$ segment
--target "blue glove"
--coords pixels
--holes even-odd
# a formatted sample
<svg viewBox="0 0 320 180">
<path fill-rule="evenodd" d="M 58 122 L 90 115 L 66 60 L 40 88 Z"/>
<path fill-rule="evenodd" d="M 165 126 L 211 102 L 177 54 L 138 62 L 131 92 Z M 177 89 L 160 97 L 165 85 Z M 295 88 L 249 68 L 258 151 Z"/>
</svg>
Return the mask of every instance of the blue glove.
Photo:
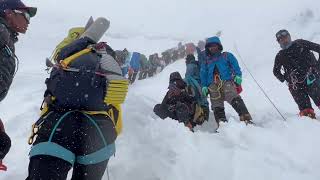
<svg viewBox="0 0 320 180">
<path fill-rule="evenodd" d="M 208 87 L 203 87 L 202 90 L 203 95 L 206 96 L 208 95 Z"/>
<path fill-rule="evenodd" d="M 242 77 L 239 76 L 235 76 L 234 81 L 236 84 L 241 85 L 242 81 Z"/>
</svg>

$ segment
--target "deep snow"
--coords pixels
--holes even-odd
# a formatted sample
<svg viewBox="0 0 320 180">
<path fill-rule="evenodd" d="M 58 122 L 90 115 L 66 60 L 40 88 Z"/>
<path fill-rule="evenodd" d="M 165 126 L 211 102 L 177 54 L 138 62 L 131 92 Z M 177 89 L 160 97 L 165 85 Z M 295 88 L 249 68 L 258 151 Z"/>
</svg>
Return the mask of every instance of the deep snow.
<svg viewBox="0 0 320 180">
<path fill-rule="evenodd" d="M 9 171 L 0 173 L 0 179 L 25 179 L 27 172 L 29 146 L 27 141 L 32 123 L 38 118 L 39 109 L 45 88 L 44 81 L 46 77 L 44 58 L 50 55 L 55 46 L 66 34 L 70 27 L 84 25 L 89 16 L 105 16 L 111 20 L 111 27 L 104 39 L 116 50 L 126 47 L 130 50 L 146 53 L 159 52 L 177 45 L 179 41 L 187 42 L 199 40 L 212 35 L 219 30 L 223 31 L 222 40 L 225 50 L 235 53 L 235 46 L 237 46 L 245 62 L 268 94 L 288 120 L 284 123 L 248 74 L 247 70 L 243 68 L 244 78 L 244 91 L 242 95 L 258 127 L 246 126 L 239 122 L 235 111 L 228 105 L 226 111 L 230 122 L 222 125 L 218 134 L 212 133 L 215 125 L 212 120 L 192 133 L 182 125 L 169 119 L 163 120 L 156 117 L 152 111 L 154 105 L 160 102 L 165 94 L 168 83 L 169 74 L 175 70 L 184 74 L 186 64 L 181 60 L 169 66 L 160 74 L 155 77 L 138 82 L 131 86 L 124 108 L 124 131 L 117 141 L 117 154 L 109 163 L 110 179 L 123 180 L 133 179 L 138 180 L 188 180 L 194 179 L 209 180 L 213 179 L 230 180 L 276 180 L 280 179 L 301 180 L 299 179 L 316 180 L 320 179 L 318 168 L 320 164 L 320 126 L 319 122 L 297 116 L 298 111 L 285 85 L 278 82 L 272 75 L 272 68 L 275 55 L 279 49 L 274 37 L 275 32 L 282 28 L 288 28 L 294 38 L 303 38 L 320 43 L 320 34 L 318 30 L 320 25 L 319 7 L 320 3 L 314 0 L 271 0 L 267 1 L 245 0 L 237 2 L 230 0 L 223 1 L 207 0 L 163 0 L 159 1 L 139 0 L 134 1 L 126 0 L 110 1 L 112 0 L 70 1 L 57 0 L 53 1 L 29 0 L 25 2 L 39 7 L 38 15 L 31 22 L 29 31 L 19 39 L 16 52 L 20 59 L 20 68 L 7 97 L 0 105 L 1 117 L 12 140 L 13 147 L 4 162 L 9 166 Z"/>
</svg>

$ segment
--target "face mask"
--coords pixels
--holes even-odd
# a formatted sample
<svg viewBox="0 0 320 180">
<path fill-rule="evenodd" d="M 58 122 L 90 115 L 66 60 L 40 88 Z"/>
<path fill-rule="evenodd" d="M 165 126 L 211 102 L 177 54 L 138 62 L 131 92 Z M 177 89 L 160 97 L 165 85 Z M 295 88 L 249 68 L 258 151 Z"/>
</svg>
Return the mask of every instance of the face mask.
<svg viewBox="0 0 320 180">
<path fill-rule="evenodd" d="M 289 49 L 287 48 L 291 47 L 292 43 L 291 37 L 289 35 L 288 40 L 287 42 L 282 42 L 284 43 L 279 42 L 281 48 L 284 49 Z"/>
<path fill-rule="evenodd" d="M 290 42 L 286 44 L 280 44 L 280 47 L 285 50 L 286 49 L 290 48 L 292 44 L 292 43 L 291 39 Z"/>
</svg>

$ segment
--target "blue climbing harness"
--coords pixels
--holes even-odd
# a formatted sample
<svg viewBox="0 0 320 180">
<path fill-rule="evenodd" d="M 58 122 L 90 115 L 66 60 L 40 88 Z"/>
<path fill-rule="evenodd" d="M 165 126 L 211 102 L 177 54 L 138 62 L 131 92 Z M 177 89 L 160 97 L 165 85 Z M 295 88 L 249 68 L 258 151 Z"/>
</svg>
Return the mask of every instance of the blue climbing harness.
<svg viewBox="0 0 320 180">
<path fill-rule="evenodd" d="M 115 154 L 115 143 L 110 144 L 108 145 L 103 135 L 101 130 L 95 121 L 88 115 L 84 113 L 83 113 L 96 128 L 98 131 L 103 141 L 105 147 L 93 153 L 87 155 L 81 156 L 77 156 L 72 152 L 56 143 L 52 142 L 52 139 L 55 132 L 58 127 L 68 115 L 77 111 L 70 111 L 61 116 L 61 117 L 55 125 L 51 133 L 48 141 L 37 144 L 32 147 L 30 152 L 29 154 L 30 158 L 39 155 L 46 155 L 56 157 L 60 159 L 62 159 L 68 162 L 73 166 L 75 162 L 76 163 L 84 165 L 96 164 L 104 161 L 109 159 L 111 156 Z"/>
</svg>

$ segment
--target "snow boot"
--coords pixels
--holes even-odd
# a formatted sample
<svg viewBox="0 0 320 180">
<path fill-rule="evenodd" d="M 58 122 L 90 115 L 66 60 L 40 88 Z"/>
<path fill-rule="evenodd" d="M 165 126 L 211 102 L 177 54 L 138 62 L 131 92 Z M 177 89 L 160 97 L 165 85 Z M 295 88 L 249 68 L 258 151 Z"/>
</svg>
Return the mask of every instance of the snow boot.
<svg viewBox="0 0 320 180">
<path fill-rule="evenodd" d="M 155 104 L 154 110 L 153 108 L 154 113 L 162 119 L 164 119 L 168 117 L 167 111 L 165 109 L 161 104 L 157 104 L 156 106 Z"/>
<path fill-rule="evenodd" d="M 235 98 L 234 98 L 231 103 L 232 106 L 238 114 L 240 118 L 240 121 L 242 121 L 246 123 L 247 124 L 253 124 L 251 115 L 250 114 L 248 111 L 246 106 L 242 98 L 240 96 Z"/>
<path fill-rule="evenodd" d="M 7 169 L 7 168 L 2 162 L 2 160 L 6 155 L 9 151 L 11 146 L 11 142 L 10 138 L 4 131 L 0 131 L 0 170 L 2 171 L 6 171 Z M 1 125 L 1 121 L 0 119 L 0 123 Z"/>
<path fill-rule="evenodd" d="M 214 111 L 214 116 L 217 123 L 219 126 L 219 122 L 227 122 L 227 119 L 225 113 L 225 108 L 223 107 L 215 107 L 213 111 Z"/>
<path fill-rule="evenodd" d="M 316 119 L 316 116 L 313 109 L 312 108 L 309 108 L 305 109 L 301 111 L 300 111 L 299 115 L 302 116 L 310 117 L 312 119 Z"/>
</svg>

